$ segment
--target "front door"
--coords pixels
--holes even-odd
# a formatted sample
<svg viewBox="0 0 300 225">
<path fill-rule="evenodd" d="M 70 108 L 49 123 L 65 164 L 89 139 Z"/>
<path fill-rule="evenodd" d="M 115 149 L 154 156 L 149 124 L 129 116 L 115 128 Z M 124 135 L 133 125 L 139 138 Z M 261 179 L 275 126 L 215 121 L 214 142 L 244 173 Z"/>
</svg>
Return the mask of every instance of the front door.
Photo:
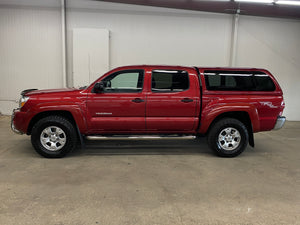
<svg viewBox="0 0 300 225">
<path fill-rule="evenodd" d="M 144 74 L 144 70 L 125 70 L 123 71 L 119 71 L 105 77 L 102 81 L 104 85 L 104 90 L 100 93 L 89 93 L 87 99 L 87 108 L 88 128 L 91 133 L 112 133 L 116 132 L 132 133 L 140 131 L 145 131 L 145 95 L 143 92 Z"/>
<path fill-rule="evenodd" d="M 189 75 L 188 71 L 180 70 L 152 70 L 151 77 L 151 90 L 148 91 L 146 109 L 146 122 L 147 130 L 151 132 L 157 131 L 160 132 L 168 133 L 193 131 L 198 121 L 196 107 L 199 103 L 199 97 L 200 89 L 196 94 L 196 88 L 197 80 L 195 76 Z"/>
</svg>

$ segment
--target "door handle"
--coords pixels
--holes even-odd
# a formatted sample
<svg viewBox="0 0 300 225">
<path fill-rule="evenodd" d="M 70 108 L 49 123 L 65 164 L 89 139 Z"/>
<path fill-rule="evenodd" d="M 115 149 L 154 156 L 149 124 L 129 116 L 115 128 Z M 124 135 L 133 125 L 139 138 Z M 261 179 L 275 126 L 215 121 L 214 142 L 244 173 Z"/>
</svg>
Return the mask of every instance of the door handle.
<svg viewBox="0 0 300 225">
<path fill-rule="evenodd" d="M 193 102 L 193 99 L 187 98 L 185 98 L 180 101 L 186 103 Z"/>
<path fill-rule="evenodd" d="M 132 100 L 132 102 L 139 103 L 144 102 L 144 100 L 140 98 L 136 98 Z"/>
</svg>

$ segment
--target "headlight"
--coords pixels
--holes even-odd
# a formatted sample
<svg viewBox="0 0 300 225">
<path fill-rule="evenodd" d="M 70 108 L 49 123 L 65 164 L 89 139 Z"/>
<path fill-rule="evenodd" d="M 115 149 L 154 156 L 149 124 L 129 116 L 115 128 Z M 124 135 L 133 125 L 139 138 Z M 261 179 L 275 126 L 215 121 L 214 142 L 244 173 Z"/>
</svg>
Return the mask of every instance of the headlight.
<svg viewBox="0 0 300 225">
<path fill-rule="evenodd" d="M 28 101 L 29 97 L 23 96 L 22 96 L 19 101 L 19 108 L 22 108 L 27 101 Z"/>
</svg>

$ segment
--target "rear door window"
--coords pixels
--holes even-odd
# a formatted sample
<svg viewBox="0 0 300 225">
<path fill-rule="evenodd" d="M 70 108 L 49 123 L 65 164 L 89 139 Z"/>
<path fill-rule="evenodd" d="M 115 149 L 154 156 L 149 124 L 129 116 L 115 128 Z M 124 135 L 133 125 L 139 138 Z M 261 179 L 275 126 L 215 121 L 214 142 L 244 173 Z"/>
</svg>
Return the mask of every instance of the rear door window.
<svg viewBox="0 0 300 225">
<path fill-rule="evenodd" d="M 189 81 L 188 72 L 179 70 L 180 71 L 174 70 L 153 70 L 152 75 L 152 92 L 180 92 L 188 89 L 189 87 Z"/>
</svg>

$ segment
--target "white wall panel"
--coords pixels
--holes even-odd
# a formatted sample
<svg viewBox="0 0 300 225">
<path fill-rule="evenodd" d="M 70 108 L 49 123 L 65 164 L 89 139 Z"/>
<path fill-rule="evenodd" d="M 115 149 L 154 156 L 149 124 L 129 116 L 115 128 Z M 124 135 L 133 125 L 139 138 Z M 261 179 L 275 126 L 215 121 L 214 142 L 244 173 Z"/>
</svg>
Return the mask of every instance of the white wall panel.
<svg viewBox="0 0 300 225">
<path fill-rule="evenodd" d="M 300 72 L 300 21 L 267 18 L 247 17 L 241 17 L 239 27 L 237 61 L 237 66 L 260 67 L 268 69 L 276 78 L 279 82 L 283 90 L 286 104 L 285 114 L 288 120 L 300 120 L 300 103 L 299 99 L 300 93 Z"/>
<path fill-rule="evenodd" d="M 106 29 L 110 31 L 109 55 L 109 67 L 113 68 L 119 66 L 131 64 L 167 64 L 213 66 L 228 66 L 229 62 L 232 16 L 226 15 L 180 10 L 92 1 L 73 0 L 68 2 L 67 15 L 68 85 L 73 87 L 73 49 L 72 30 L 79 28 Z M 40 88 L 62 87 L 61 28 L 59 1 L 55 0 L 38 1 L 32 0 L 1 0 L 0 6 L 0 112 L 8 113 L 15 104 L 13 100 L 18 99 L 19 93 L 22 89 L 35 87 Z M 283 89 L 286 102 L 285 114 L 289 120 L 300 120 L 300 107 L 298 99 L 300 95 L 299 83 L 300 35 L 300 21 L 283 19 L 240 16 L 238 35 L 236 66 L 257 67 L 266 68 L 272 72 L 279 81 Z"/>
<path fill-rule="evenodd" d="M 15 101 L 19 99 L 20 93 L 22 90 L 30 88 L 56 88 L 62 86 L 61 42 L 60 17 L 59 7 L 27 6 L 0 5 L 0 93 L 0 112 L 6 114 L 11 113 L 12 108 L 17 106 Z"/>
<path fill-rule="evenodd" d="M 89 84 L 98 78 L 99 74 L 103 74 L 109 70 L 109 31 L 106 29 L 77 28 L 73 30 L 73 86 L 76 87 L 84 86 Z"/>
<path fill-rule="evenodd" d="M 69 56 L 72 56 L 72 44 L 71 46 L 72 29 L 80 28 L 84 27 L 89 28 L 102 28 L 110 30 L 110 68 L 126 65 L 137 64 L 160 64 L 183 65 L 193 65 L 224 66 L 228 65 L 230 48 L 231 22 L 231 16 L 227 15 L 212 14 L 179 10 L 162 9 L 153 7 L 147 7 L 131 6 L 120 4 L 95 3 L 87 4 L 83 2 L 76 4 L 72 1 L 69 5 L 68 12 L 68 42 Z M 71 71 L 73 62 L 72 57 L 69 57 L 69 71 Z"/>
</svg>

